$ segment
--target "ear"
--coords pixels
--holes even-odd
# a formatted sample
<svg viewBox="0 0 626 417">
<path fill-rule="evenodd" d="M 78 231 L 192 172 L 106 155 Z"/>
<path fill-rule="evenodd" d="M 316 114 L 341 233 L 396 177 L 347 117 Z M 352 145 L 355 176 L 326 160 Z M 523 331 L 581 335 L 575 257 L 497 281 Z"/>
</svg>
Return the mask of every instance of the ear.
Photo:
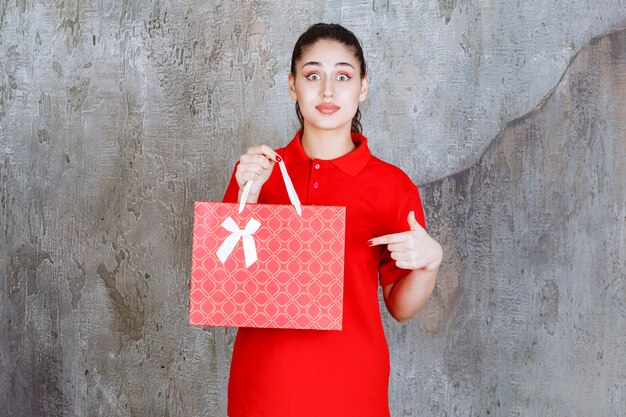
<svg viewBox="0 0 626 417">
<path fill-rule="evenodd" d="M 367 95 L 369 83 L 369 77 L 365 76 L 361 78 L 361 90 L 360 94 L 359 99 L 360 102 L 364 101 Z"/>
<path fill-rule="evenodd" d="M 295 101 L 297 101 L 297 98 L 295 86 L 295 77 L 290 73 L 288 77 L 289 85 L 289 91 L 291 98 Z"/>
</svg>

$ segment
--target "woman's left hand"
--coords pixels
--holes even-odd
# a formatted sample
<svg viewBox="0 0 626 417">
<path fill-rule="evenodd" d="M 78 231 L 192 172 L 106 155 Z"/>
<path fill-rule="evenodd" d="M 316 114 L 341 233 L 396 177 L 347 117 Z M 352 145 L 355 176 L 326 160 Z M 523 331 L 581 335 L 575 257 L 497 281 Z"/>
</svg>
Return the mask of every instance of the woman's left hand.
<svg viewBox="0 0 626 417">
<path fill-rule="evenodd" d="M 386 244 L 391 254 L 391 258 L 395 260 L 398 268 L 413 270 L 424 269 L 430 271 L 437 269 L 441 263 L 443 252 L 441 245 L 431 237 L 417 221 L 412 210 L 408 216 L 408 222 L 410 227 L 409 231 L 382 236 L 372 239 L 367 243 L 371 246 Z"/>
</svg>

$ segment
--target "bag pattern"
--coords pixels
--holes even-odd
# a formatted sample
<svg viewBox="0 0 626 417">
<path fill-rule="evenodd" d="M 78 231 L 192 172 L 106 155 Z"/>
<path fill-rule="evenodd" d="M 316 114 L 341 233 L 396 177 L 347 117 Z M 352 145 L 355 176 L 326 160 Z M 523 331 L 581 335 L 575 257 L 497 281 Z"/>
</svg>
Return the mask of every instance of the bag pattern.
<svg viewBox="0 0 626 417">
<path fill-rule="evenodd" d="M 237 213 L 238 205 L 229 203 L 195 202 L 190 299 L 190 324 L 200 325 L 340 330 L 342 323 L 344 257 L 345 251 L 345 207 L 302 206 L 302 216 L 298 215 L 292 205 L 247 204 L 241 215 Z M 239 239 L 222 264 L 216 253 L 235 229 L 229 221 L 231 232 L 222 225 L 229 216 L 237 225 L 238 229 L 243 231 L 252 218 L 261 224 L 251 236 L 256 252 L 256 261 L 246 267 L 243 239 Z"/>
</svg>

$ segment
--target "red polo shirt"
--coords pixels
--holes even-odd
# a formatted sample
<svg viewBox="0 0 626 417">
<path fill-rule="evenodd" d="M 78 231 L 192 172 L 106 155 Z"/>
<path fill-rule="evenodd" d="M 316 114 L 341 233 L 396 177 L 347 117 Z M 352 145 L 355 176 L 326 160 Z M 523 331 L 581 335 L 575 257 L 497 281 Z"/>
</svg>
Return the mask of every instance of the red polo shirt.
<svg viewBox="0 0 626 417">
<path fill-rule="evenodd" d="M 385 246 L 368 247 L 367 241 L 374 237 L 409 230 L 407 219 L 409 211 L 414 210 L 418 222 L 425 226 L 423 212 L 417 187 L 403 171 L 372 156 L 363 135 L 352 133 L 352 139 L 358 148 L 344 156 L 333 160 L 310 159 L 304 150 L 298 133 L 286 147 L 276 151 L 283 158 L 296 190 L 303 205 L 329 205 L 346 207 L 346 232 L 343 329 L 339 331 L 239 328 L 233 350 L 228 396 L 228 416 L 233 417 L 389 417 L 388 398 L 389 354 L 381 320 L 378 299 L 378 285 L 388 285 L 406 275 L 409 271 L 397 268 Z M 279 169 L 276 167 L 260 192 L 259 203 L 290 204 Z M 224 202 L 237 202 L 238 186 L 233 175 L 224 198 Z"/>
</svg>

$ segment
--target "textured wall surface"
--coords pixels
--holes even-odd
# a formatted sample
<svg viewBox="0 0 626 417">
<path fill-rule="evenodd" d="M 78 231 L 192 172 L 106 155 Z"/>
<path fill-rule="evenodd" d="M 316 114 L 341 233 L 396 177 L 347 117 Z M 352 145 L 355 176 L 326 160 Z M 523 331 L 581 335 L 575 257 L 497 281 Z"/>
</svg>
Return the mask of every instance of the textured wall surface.
<svg viewBox="0 0 626 417">
<path fill-rule="evenodd" d="M 401 326 L 384 315 L 392 356 L 391 404 L 394 416 L 619 416 L 626 407 L 626 206 L 626 41 L 624 1 L 455 1 L 253 2 L 41 1 L 13 0 L 0 2 L 0 416 L 145 416 L 224 416 L 230 354 L 235 333 L 231 328 L 191 329 L 186 321 L 193 201 L 220 198 L 235 160 L 249 145 L 261 142 L 282 147 L 293 134 L 297 124 L 286 85 L 291 47 L 308 24 L 318 21 L 337 21 L 354 30 L 365 47 L 372 83 L 363 109 L 365 130 L 377 155 L 404 168 L 421 187 L 431 233 L 443 243 L 447 254 L 433 298 L 421 317 Z"/>
<path fill-rule="evenodd" d="M 447 257 L 431 301 L 417 322 L 421 325 L 394 326 L 389 319 L 388 335 L 396 371 L 392 402 L 397 416 L 624 416 L 626 404 L 626 29 L 596 38 L 581 50 L 555 90 L 537 110 L 513 122 L 497 137 L 474 167 L 421 187 L 432 234 L 440 237 Z"/>
</svg>

